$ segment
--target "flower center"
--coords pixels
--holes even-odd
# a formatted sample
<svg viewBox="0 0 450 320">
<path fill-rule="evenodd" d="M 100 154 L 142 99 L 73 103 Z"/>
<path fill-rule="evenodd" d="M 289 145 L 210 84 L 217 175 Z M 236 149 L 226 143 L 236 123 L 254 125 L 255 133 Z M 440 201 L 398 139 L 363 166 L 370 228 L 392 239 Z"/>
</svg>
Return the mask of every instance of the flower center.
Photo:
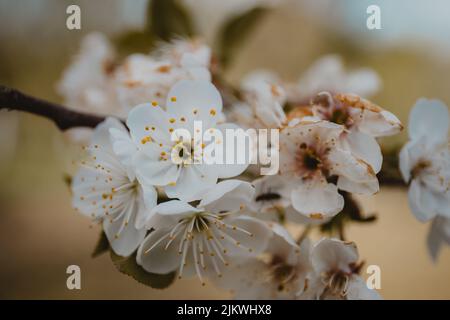
<svg viewBox="0 0 450 320">
<path fill-rule="evenodd" d="M 272 279 L 277 283 L 277 290 L 282 291 L 287 290 L 287 286 L 296 276 L 296 269 L 291 265 L 287 264 L 285 260 L 281 257 L 277 255 L 274 255 L 270 263 L 270 267 Z"/>
<path fill-rule="evenodd" d="M 179 166 L 181 166 L 185 167 L 191 164 L 196 163 L 198 163 L 196 161 L 200 159 L 201 155 L 196 154 L 193 142 L 189 143 L 190 142 L 178 142 L 173 146 L 172 151 L 171 158 L 173 162 Z"/>
<path fill-rule="evenodd" d="M 350 278 L 350 275 L 344 272 L 339 270 L 340 271 L 333 271 L 327 274 L 324 279 L 324 282 L 326 286 L 326 291 L 334 295 L 338 295 L 342 297 L 346 296 L 349 282 Z"/>
<path fill-rule="evenodd" d="M 204 211 L 206 212 L 195 213 L 179 220 L 178 223 L 159 239 L 148 249 L 143 254 L 147 254 L 157 246 L 165 241 L 164 250 L 168 250 L 172 246 L 178 246 L 177 252 L 181 257 L 178 275 L 181 279 L 184 267 L 187 266 L 188 254 L 192 259 L 197 276 L 204 286 L 203 280 L 204 270 L 210 267 L 214 270 L 218 277 L 222 276 L 221 269 L 221 265 L 229 266 L 226 258 L 230 244 L 252 252 L 252 248 L 247 248 L 234 238 L 235 236 L 232 231 L 253 237 L 252 233 L 242 228 L 224 222 L 223 219 L 232 212 L 226 212 L 217 214 Z"/>
<path fill-rule="evenodd" d="M 348 124 L 349 116 L 347 112 L 342 109 L 334 109 L 333 112 L 332 112 L 329 120 L 334 123 L 342 125 L 346 125 Z"/>
<path fill-rule="evenodd" d="M 304 173 L 305 171 L 309 172 L 313 172 L 322 169 L 323 163 L 321 155 L 314 148 L 310 147 L 305 143 L 302 143 L 297 153 L 296 157 L 300 173 Z"/>
<path fill-rule="evenodd" d="M 427 160 L 421 160 L 417 162 L 417 163 L 413 168 L 411 172 L 413 178 L 418 176 L 423 171 L 431 166 L 431 162 Z"/>
</svg>

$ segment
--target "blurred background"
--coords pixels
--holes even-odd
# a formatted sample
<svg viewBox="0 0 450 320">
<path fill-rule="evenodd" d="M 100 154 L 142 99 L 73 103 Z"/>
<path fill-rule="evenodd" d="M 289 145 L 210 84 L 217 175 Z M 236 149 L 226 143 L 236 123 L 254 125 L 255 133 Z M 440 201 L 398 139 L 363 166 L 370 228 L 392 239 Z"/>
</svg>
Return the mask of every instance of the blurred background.
<svg viewBox="0 0 450 320">
<path fill-rule="evenodd" d="M 426 1 L 420 0 L 375 1 L 325 0 L 248 1 L 180 0 L 200 32 L 212 46 L 219 26 L 238 13 L 260 2 L 269 3 L 270 8 L 240 45 L 225 73 L 230 82 L 237 83 L 244 74 L 256 68 L 270 68 L 286 79 L 295 81 L 309 65 L 323 54 L 334 53 L 341 55 L 348 67 L 368 66 L 378 72 L 383 82 L 383 88 L 371 100 L 396 114 L 406 125 L 410 108 L 419 97 L 438 98 L 450 105 L 450 2 L 445 0 Z M 197 280 L 182 280 L 165 290 L 151 289 L 116 271 L 107 254 L 94 259 L 90 257 L 98 238 L 99 229 L 72 209 L 70 194 L 63 177 L 74 172 L 72 161 L 77 151 L 50 121 L 27 114 L 1 111 L 0 119 L 0 298 L 5 299 L 65 299 L 94 298 L 167 299 L 228 298 L 229 294 L 208 285 L 203 288 Z M 118 0 L 77 1 L 53 0 L 0 0 L 0 83 L 55 102 L 62 102 L 54 88 L 78 47 L 83 36 L 93 31 L 105 33 L 125 52 L 132 50 L 148 50 L 153 40 L 143 31 L 148 25 L 147 0 L 122 1 Z M 437 263 L 432 263 L 427 253 L 425 240 L 429 226 L 418 222 L 409 211 L 405 189 L 385 186 L 377 196 L 360 198 L 365 212 L 379 214 L 376 222 L 364 225 L 352 224 L 347 228 L 347 238 L 357 243 L 361 258 L 368 263 L 381 266 L 382 288 L 379 293 L 386 299 L 450 299 L 450 249 L 444 248 Z M 80 265 L 82 272 L 82 289 L 71 291 L 66 288 L 66 267 L 72 264 Z M 82 30 L 66 29 L 66 7 L 74 3 L 81 7 Z M 366 9 L 372 3 L 381 7 L 381 30 L 368 30 L 366 26 Z M 386 148 L 394 148 L 406 140 L 406 132 L 383 142 Z"/>
</svg>

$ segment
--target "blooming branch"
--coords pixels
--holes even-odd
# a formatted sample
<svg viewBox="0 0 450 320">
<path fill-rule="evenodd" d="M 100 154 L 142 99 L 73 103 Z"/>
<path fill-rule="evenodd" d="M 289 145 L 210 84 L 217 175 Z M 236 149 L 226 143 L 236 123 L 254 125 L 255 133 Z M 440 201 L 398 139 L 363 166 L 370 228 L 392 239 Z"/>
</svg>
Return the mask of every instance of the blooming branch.
<svg viewBox="0 0 450 320">
<path fill-rule="evenodd" d="M 0 109 L 15 110 L 28 112 L 37 115 L 42 116 L 51 120 L 55 123 L 60 130 L 66 130 L 75 127 L 89 127 L 93 128 L 106 119 L 104 117 L 92 114 L 71 110 L 64 106 L 28 95 L 18 90 L 1 85 L 0 86 Z"/>
</svg>

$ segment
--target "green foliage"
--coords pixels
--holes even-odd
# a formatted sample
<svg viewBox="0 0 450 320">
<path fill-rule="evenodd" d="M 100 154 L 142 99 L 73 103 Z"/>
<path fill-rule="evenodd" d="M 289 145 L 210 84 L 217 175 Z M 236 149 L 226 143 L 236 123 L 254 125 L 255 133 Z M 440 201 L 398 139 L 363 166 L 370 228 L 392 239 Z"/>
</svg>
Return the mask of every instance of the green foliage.
<svg viewBox="0 0 450 320">
<path fill-rule="evenodd" d="M 176 271 L 168 274 L 156 274 L 150 273 L 146 271 L 140 266 L 136 262 L 136 254 L 132 254 L 131 256 L 127 257 L 123 257 L 119 256 L 110 250 L 111 259 L 115 266 L 120 272 L 132 277 L 138 282 L 156 289 L 162 289 L 166 288 L 173 283 L 174 279 L 175 281 Z"/>
<path fill-rule="evenodd" d="M 183 6 L 176 0 L 150 0 L 148 8 L 148 30 L 150 30 L 151 34 L 157 38 L 163 40 L 168 41 L 177 36 L 186 36 L 188 37 L 193 35 L 193 29 L 190 17 Z"/>
<path fill-rule="evenodd" d="M 242 43 L 265 14 L 269 10 L 265 8 L 259 8 L 257 7 L 246 12 L 241 15 L 236 16 L 230 19 L 222 26 L 218 36 L 218 49 L 220 61 L 224 67 L 229 64 L 236 50 Z"/>
</svg>

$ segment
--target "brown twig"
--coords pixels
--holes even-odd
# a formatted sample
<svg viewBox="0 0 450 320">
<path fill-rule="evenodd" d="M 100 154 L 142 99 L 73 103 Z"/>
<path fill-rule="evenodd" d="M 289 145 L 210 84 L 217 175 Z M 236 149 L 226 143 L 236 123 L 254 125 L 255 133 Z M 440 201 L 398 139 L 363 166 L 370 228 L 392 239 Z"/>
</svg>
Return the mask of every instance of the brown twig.
<svg viewBox="0 0 450 320">
<path fill-rule="evenodd" d="M 15 89 L 0 85 L 0 109 L 14 110 L 23 111 L 42 116 L 53 121 L 60 130 L 66 130 L 75 127 L 96 127 L 100 122 L 104 121 L 105 117 L 71 110 L 64 106 L 40 99 L 31 96 L 23 93 Z"/>
</svg>

